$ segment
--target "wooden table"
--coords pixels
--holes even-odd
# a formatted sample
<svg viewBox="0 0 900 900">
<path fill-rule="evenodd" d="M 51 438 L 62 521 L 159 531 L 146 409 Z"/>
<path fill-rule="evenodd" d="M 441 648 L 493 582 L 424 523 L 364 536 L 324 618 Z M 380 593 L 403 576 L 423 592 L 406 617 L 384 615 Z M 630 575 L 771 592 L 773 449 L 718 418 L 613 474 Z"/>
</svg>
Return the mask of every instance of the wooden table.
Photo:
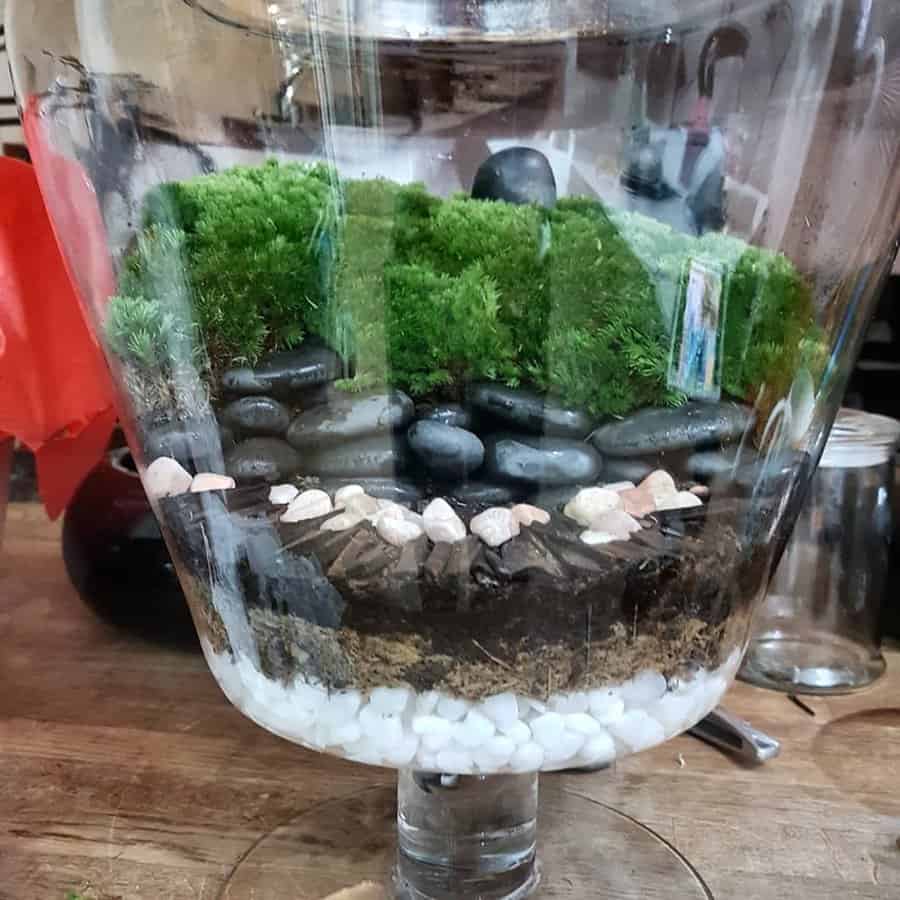
<svg viewBox="0 0 900 900">
<path fill-rule="evenodd" d="M 236 712 L 220 693 L 199 653 L 162 649 L 101 624 L 79 600 L 67 581 L 60 555 L 59 525 L 48 523 L 36 506 L 14 505 L 10 508 L 0 583 L 0 900 L 63 900 L 70 890 L 95 900 L 214 900 L 234 867 L 260 838 L 312 805 L 388 779 L 391 774 L 312 754 L 266 733 Z M 609 773 L 552 776 L 642 821 L 686 855 L 718 900 L 900 899 L 900 650 L 889 652 L 889 674 L 872 689 L 858 696 L 809 701 L 813 718 L 783 696 L 739 684 L 728 694 L 727 707 L 783 741 L 782 757 L 760 768 L 749 768 L 686 736 L 626 761 Z"/>
</svg>

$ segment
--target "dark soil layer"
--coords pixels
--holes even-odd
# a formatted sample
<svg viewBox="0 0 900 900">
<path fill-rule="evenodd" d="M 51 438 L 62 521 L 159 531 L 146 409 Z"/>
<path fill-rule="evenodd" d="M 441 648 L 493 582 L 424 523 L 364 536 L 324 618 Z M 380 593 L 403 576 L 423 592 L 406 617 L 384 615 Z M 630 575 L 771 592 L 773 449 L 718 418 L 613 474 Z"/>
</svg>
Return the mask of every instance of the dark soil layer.
<svg viewBox="0 0 900 900">
<path fill-rule="evenodd" d="M 164 502 L 163 512 L 180 556 L 200 579 L 207 572 L 217 591 L 241 591 L 265 672 L 286 681 L 299 674 L 339 689 L 405 683 L 420 691 L 440 688 L 472 699 L 510 689 L 538 698 L 559 690 L 583 689 L 626 678 L 647 667 L 673 676 L 696 666 L 715 668 L 746 632 L 749 606 L 766 573 L 766 553 L 753 553 L 738 531 L 749 507 L 740 500 L 714 500 L 705 507 L 653 515 L 631 540 L 591 548 L 579 541 L 579 526 L 555 512 L 547 525 L 533 525 L 494 552 L 472 536 L 458 545 L 432 544 L 424 537 L 400 549 L 387 545 L 367 523 L 345 532 L 321 532 L 322 519 L 284 525 L 259 489 L 241 489 L 223 494 L 185 495 Z M 205 546 L 222 546 L 223 539 L 236 549 L 208 561 Z M 192 598 L 209 601 L 209 584 Z M 475 510 L 459 510 L 466 521 Z"/>
</svg>

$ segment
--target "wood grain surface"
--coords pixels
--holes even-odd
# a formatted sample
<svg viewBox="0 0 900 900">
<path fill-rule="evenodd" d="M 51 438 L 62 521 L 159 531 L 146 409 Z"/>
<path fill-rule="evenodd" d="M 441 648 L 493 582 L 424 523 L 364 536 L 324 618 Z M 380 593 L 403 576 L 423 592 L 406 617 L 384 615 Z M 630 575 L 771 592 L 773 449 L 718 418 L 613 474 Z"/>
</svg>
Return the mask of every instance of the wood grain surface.
<svg viewBox="0 0 900 900">
<path fill-rule="evenodd" d="M 170 650 L 123 633 L 97 620 L 68 584 L 60 553 L 59 525 L 48 523 L 37 506 L 13 503 L 9 511 L 0 578 L 0 900 L 62 900 L 72 891 L 89 900 L 283 900 L 256 890 L 243 896 L 225 888 L 234 867 L 304 810 L 391 781 L 391 772 L 359 766 L 308 752 L 260 730 L 227 703 L 197 652 Z M 582 824 L 582 795 L 641 821 L 688 858 L 716 900 L 899 900 L 900 880 L 900 650 L 891 649 L 888 675 L 866 692 L 853 696 L 807 700 L 816 716 L 806 714 L 784 696 L 738 684 L 728 693 L 727 707 L 783 741 L 781 758 L 758 768 L 748 767 L 687 736 L 627 760 L 608 773 L 546 776 L 542 781 L 557 804 L 571 798 L 555 815 L 554 841 Z M 617 861 L 597 859 L 597 867 Z M 679 900 L 677 892 L 658 895 Z"/>
</svg>

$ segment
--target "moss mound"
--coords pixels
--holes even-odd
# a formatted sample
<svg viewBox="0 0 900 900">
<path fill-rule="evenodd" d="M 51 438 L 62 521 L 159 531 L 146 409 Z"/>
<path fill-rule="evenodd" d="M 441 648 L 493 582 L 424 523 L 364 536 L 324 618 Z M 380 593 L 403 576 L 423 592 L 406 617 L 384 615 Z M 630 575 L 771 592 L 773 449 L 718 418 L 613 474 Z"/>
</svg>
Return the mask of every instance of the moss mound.
<svg viewBox="0 0 900 900">
<path fill-rule="evenodd" d="M 553 210 L 459 197 L 437 198 L 418 185 L 399 185 L 381 180 L 340 181 L 329 167 L 271 163 L 161 186 L 147 197 L 143 230 L 123 263 L 118 296 L 111 300 L 107 325 L 111 347 L 129 366 L 165 374 L 175 361 L 196 360 L 204 346 L 213 372 L 236 363 L 252 363 L 268 351 L 294 346 L 308 334 L 320 335 L 350 363 L 354 374 L 341 385 L 350 391 L 390 384 L 416 395 L 458 396 L 472 378 L 533 384 L 599 416 L 622 415 L 648 405 L 677 404 L 684 398 L 666 388 L 672 310 L 688 261 L 699 256 L 721 261 L 726 271 L 723 388 L 734 397 L 754 398 L 763 384 L 774 397 L 784 394 L 814 337 L 811 291 L 787 259 L 718 233 L 693 239 L 642 215 L 609 212 L 599 202 L 583 198 L 563 198 Z"/>
</svg>

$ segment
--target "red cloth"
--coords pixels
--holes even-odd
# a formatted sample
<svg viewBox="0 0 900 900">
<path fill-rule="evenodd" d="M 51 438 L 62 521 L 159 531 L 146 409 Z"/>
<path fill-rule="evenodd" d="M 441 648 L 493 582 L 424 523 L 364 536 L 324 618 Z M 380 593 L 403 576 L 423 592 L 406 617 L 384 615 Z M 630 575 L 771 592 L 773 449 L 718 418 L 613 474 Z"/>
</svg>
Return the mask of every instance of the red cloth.
<svg viewBox="0 0 900 900">
<path fill-rule="evenodd" d="M 58 227 L 70 254 L 84 255 L 77 266 L 80 277 L 73 282 L 54 235 L 33 167 L 11 159 L 0 159 L 0 400 L 0 433 L 12 434 L 35 452 L 40 493 L 49 514 L 58 517 L 85 476 L 102 458 L 116 421 L 113 384 L 97 343 L 86 324 L 75 283 L 92 292 L 91 302 L 110 296 L 114 282 L 95 200 L 82 170 L 75 164 L 52 153 L 40 138 L 40 128 L 26 119 L 29 148 L 41 170 L 41 182 L 52 190 Z"/>
</svg>

